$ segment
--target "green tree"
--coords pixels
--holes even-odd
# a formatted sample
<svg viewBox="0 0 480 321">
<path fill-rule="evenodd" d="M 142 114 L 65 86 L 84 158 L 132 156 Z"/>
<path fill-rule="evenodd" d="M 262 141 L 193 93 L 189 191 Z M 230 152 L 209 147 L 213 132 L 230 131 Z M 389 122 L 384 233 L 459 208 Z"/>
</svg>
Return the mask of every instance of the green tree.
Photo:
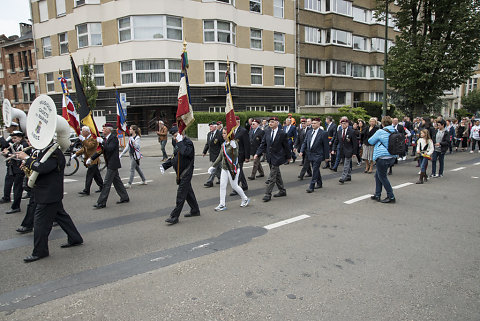
<svg viewBox="0 0 480 321">
<path fill-rule="evenodd" d="M 473 114 L 475 114 L 479 109 L 480 111 L 480 90 L 475 90 L 462 97 L 461 102 L 462 104 L 464 109 Z"/>
<path fill-rule="evenodd" d="M 87 61 L 83 63 L 81 75 L 81 81 L 87 100 L 89 106 L 92 111 L 96 106 L 96 102 L 98 94 L 98 90 L 94 79 L 94 75 L 93 66 L 87 58 Z"/>
<path fill-rule="evenodd" d="M 420 115 L 427 111 L 429 106 L 437 106 L 436 100 L 443 95 L 443 91 L 457 87 L 468 79 L 472 73 L 472 68 L 478 63 L 480 55 L 480 1 L 476 0 L 397 0 L 399 10 L 394 16 L 401 33 L 395 40 L 395 45 L 389 52 L 385 74 L 389 80 L 389 84 L 402 100 L 402 106 L 408 110 L 412 110 L 414 115 Z M 385 2 L 392 0 L 377 0 L 380 9 Z"/>
</svg>

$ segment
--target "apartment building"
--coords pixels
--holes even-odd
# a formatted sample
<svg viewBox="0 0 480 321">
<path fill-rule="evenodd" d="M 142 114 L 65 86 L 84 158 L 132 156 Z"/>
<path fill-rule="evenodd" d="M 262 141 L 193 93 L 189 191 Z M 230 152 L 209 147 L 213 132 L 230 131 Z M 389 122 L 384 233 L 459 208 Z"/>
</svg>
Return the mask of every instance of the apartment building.
<svg viewBox="0 0 480 321">
<path fill-rule="evenodd" d="M 40 92 L 49 94 L 60 106 L 61 88 L 58 78 L 61 72 L 67 77 L 71 76 L 69 52 L 78 66 L 87 63 L 93 66 L 95 80 L 99 93 L 94 116 L 105 116 L 108 121 L 115 118 L 115 98 L 113 84 L 117 86 L 119 93 L 123 93 L 129 105 L 127 109 L 127 122 L 139 124 L 144 130 L 158 119 L 174 120 L 177 106 L 178 85 L 180 78 L 180 57 L 185 39 L 189 58 L 189 76 L 192 104 L 195 111 L 222 112 L 225 107 L 225 91 L 224 86 L 227 57 L 231 63 L 232 93 L 236 110 L 285 111 L 295 111 L 295 13 L 294 0 L 87 0 L 31 0 L 31 5 L 40 83 Z"/>
<path fill-rule="evenodd" d="M 339 107 L 346 105 L 355 106 L 358 101 L 383 101 L 383 74 L 385 35 L 385 21 L 377 20 L 374 13 L 374 9 L 377 4 L 377 0 L 298 0 L 297 5 L 296 57 L 297 63 L 297 82 L 296 95 L 298 111 L 304 112 L 323 113 L 335 112 Z M 387 42 L 388 49 L 393 45 L 396 33 L 395 24 L 391 14 L 389 14 L 389 36 Z M 396 9 L 392 3 L 390 10 Z"/>
<path fill-rule="evenodd" d="M 13 107 L 26 111 L 28 111 L 30 104 L 36 97 L 38 90 L 38 84 L 36 70 L 36 65 L 33 39 L 31 25 L 22 23 L 20 25 L 20 36 L 15 36 L 7 37 L 3 35 L 0 38 L 0 50 L 1 54 L 0 63 L 0 102 L 5 98 L 9 100 Z"/>
</svg>

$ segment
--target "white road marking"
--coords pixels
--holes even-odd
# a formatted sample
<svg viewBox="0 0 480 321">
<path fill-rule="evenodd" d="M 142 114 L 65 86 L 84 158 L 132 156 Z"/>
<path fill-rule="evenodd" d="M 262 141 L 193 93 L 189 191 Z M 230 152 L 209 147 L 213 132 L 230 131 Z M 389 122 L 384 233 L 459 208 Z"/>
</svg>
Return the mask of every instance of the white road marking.
<svg viewBox="0 0 480 321">
<path fill-rule="evenodd" d="M 372 196 L 374 195 L 371 194 L 366 194 L 368 195 L 364 195 L 350 200 L 344 202 L 345 204 L 349 204 L 349 205 L 357 202 L 371 197 Z"/>
<path fill-rule="evenodd" d="M 79 180 L 73 179 L 64 178 L 64 183 L 75 182 Z"/>
<path fill-rule="evenodd" d="M 299 221 L 311 217 L 308 215 L 304 215 L 306 214 L 302 215 L 285 220 L 279 222 L 264 226 L 265 229 L 269 230 L 285 225 Z"/>
<path fill-rule="evenodd" d="M 127 180 L 130 178 L 128 177 L 124 178 L 120 178 L 123 180 Z M 134 179 L 140 178 L 139 177 L 139 176 L 135 176 Z"/>
<path fill-rule="evenodd" d="M 192 251 L 203 248 L 213 243 L 204 243 L 206 244 L 202 244 L 198 246 L 192 248 L 190 251 Z"/>
<path fill-rule="evenodd" d="M 132 185 L 135 185 L 140 184 L 143 182 L 133 182 Z M 147 183 L 153 182 L 153 180 L 146 180 Z"/>
<path fill-rule="evenodd" d="M 452 171 L 453 172 L 462 170 L 466 168 L 467 167 L 458 167 L 460 168 L 456 168 L 449 171 Z"/>
<path fill-rule="evenodd" d="M 173 257 L 169 255 L 167 255 L 167 256 L 155 258 L 156 259 L 152 259 L 149 261 L 153 262 L 156 262 L 169 258 Z"/>
<path fill-rule="evenodd" d="M 413 185 L 413 183 L 410 182 L 402 184 L 392 187 L 392 189 L 398 189 L 411 185 Z"/>
<path fill-rule="evenodd" d="M 473 179 L 478 179 L 479 177 L 472 176 Z"/>
<path fill-rule="evenodd" d="M 480 162 L 476 162 L 478 163 L 474 163 L 473 165 L 480 165 Z"/>
</svg>

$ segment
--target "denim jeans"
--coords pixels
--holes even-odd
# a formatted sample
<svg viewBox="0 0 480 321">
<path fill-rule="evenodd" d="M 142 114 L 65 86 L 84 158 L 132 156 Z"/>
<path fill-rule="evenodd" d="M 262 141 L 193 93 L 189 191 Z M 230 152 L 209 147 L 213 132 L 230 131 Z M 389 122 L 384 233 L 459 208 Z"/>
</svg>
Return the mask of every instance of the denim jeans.
<svg viewBox="0 0 480 321">
<path fill-rule="evenodd" d="M 438 158 L 438 160 L 440 165 L 438 174 L 441 175 L 443 175 L 444 167 L 444 156 L 446 155 L 440 152 L 434 151 L 433 155 L 432 156 L 432 174 L 436 174 L 436 163 Z"/>
<path fill-rule="evenodd" d="M 420 156 L 420 164 L 421 172 L 425 172 L 425 174 L 428 167 L 428 159 Z"/>
<path fill-rule="evenodd" d="M 167 143 L 167 140 L 164 140 L 160 142 L 161 146 L 161 149 L 163 156 L 164 159 L 167 159 L 168 157 L 167 153 L 165 148 Z"/>
<path fill-rule="evenodd" d="M 391 198 L 391 199 L 395 198 L 391 185 L 388 179 L 387 172 L 390 166 L 394 164 L 396 158 L 390 158 L 384 159 L 378 158 L 376 161 L 376 168 L 375 179 L 376 185 L 375 196 L 380 197 L 382 190 L 382 186 L 384 187 L 387 193 L 387 197 Z"/>
</svg>

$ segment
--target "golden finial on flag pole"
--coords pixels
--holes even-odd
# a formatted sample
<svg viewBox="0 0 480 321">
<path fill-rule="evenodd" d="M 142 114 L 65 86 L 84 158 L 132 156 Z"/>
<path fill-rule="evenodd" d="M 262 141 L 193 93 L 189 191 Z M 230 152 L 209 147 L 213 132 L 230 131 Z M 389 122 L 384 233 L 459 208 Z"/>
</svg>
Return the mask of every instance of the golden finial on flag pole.
<svg viewBox="0 0 480 321">
<path fill-rule="evenodd" d="M 183 52 L 186 52 L 187 43 L 185 39 L 184 38 L 183 45 Z"/>
</svg>

